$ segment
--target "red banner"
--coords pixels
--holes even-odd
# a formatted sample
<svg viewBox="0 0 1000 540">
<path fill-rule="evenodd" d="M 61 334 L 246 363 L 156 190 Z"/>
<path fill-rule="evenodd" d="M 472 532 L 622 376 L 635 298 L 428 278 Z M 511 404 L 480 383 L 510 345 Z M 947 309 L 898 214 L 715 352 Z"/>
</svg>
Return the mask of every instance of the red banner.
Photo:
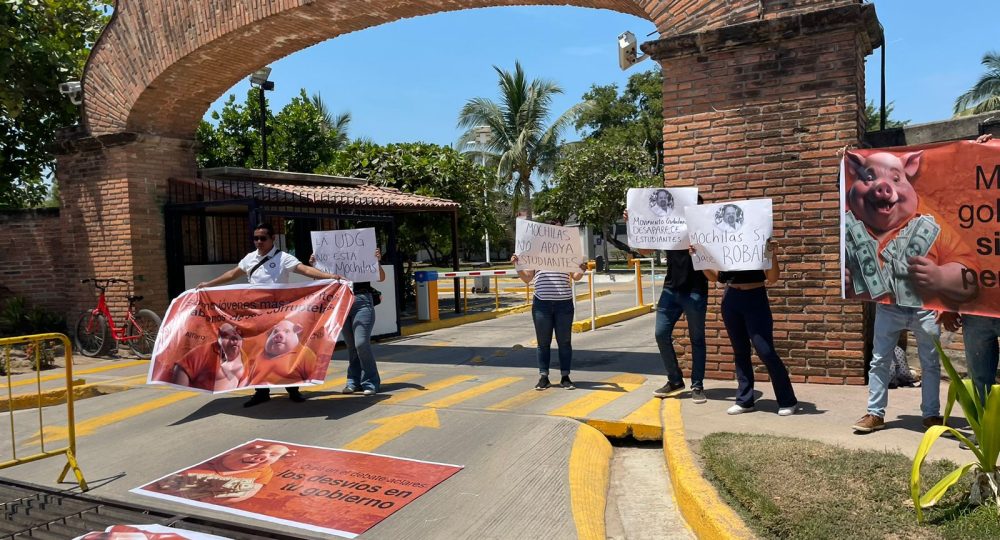
<svg viewBox="0 0 1000 540">
<path fill-rule="evenodd" d="M 361 534 L 459 471 L 463 467 L 373 454 L 257 439 L 223 453 L 195 466 L 174 473 L 131 491 L 135 493 L 348 538 Z"/>
<path fill-rule="evenodd" d="M 844 297 L 915 307 L 994 316 L 1000 315 L 1000 174 L 1000 142 L 959 141 L 901 148 L 852 150 L 846 153 L 841 168 L 842 220 L 841 262 Z"/>
<path fill-rule="evenodd" d="M 172 301 L 157 336 L 148 377 L 149 384 L 163 384 L 216 393 L 251 387 L 286 386 L 306 386 L 323 382 L 336 342 L 355 297 L 346 283 L 324 280 L 303 284 L 271 285 L 265 286 L 239 285 L 187 291 Z"/>
</svg>

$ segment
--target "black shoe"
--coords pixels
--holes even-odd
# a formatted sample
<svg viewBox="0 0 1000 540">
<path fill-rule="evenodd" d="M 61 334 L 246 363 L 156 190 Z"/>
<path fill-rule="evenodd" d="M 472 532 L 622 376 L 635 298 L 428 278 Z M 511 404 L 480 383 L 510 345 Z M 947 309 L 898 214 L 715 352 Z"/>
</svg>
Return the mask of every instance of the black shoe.
<svg viewBox="0 0 1000 540">
<path fill-rule="evenodd" d="M 568 375 L 561 376 L 560 385 L 563 389 L 571 390 L 577 388 L 570 379 Z"/>
<path fill-rule="evenodd" d="M 539 378 L 537 385 L 536 383 L 535 389 L 540 391 L 549 388 L 551 385 L 548 376 L 544 375 Z"/>
<path fill-rule="evenodd" d="M 301 393 L 297 387 L 287 387 L 286 390 L 288 394 L 289 399 L 293 402 L 300 403 L 306 401 L 306 397 Z"/>
<path fill-rule="evenodd" d="M 252 397 L 248 401 L 243 404 L 244 407 L 252 407 L 266 402 L 270 400 L 270 393 L 269 389 L 257 389 Z"/>
<path fill-rule="evenodd" d="M 685 384 L 682 382 L 673 383 L 668 381 L 664 386 L 654 391 L 654 396 L 660 398 L 665 398 L 676 392 L 685 388 Z"/>
</svg>

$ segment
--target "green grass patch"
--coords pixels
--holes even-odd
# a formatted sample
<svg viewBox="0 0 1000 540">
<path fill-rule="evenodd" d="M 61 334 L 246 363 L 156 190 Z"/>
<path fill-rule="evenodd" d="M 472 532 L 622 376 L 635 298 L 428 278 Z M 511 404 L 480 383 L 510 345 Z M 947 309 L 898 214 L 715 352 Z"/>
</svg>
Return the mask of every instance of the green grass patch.
<svg viewBox="0 0 1000 540">
<path fill-rule="evenodd" d="M 975 539 L 1000 539 L 1000 520 L 995 507 L 971 507 L 965 503 L 969 484 L 967 478 L 936 507 L 926 512 L 927 524 L 919 526 L 909 498 L 910 457 L 895 453 L 847 449 L 809 440 L 761 435 L 714 433 L 701 440 L 700 450 L 707 477 L 761 538 L 792 539 Z M 945 460 L 925 464 L 925 485 L 932 485 L 957 466 Z"/>
</svg>

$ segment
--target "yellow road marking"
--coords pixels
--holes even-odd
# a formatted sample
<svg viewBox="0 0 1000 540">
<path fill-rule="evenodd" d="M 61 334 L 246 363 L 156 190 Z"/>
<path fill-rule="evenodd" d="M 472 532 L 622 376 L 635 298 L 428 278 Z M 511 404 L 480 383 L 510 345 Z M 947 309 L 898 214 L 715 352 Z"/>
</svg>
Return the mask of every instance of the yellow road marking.
<svg viewBox="0 0 1000 540">
<path fill-rule="evenodd" d="M 606 497 L 609 481 L 612 450 L 610 443 L 601 433 L 587 425 L 581 425 L 577 431 L 569 459 L 569 482 L 572 514 L 577 533 L 577 538 L 581 540 L 602 540 L 606 539 L 605 522 Z"/>
<path fill-rule="evenodd" d="M 470 380 L 477 378 L 471 375 L 458 375 L 434 382 L 427 385 L 422 389 L 412 389 L 393 394 L 391 397 L 380 402 L 380 404 L 395 404 L 413 399 L 425 394 L 443 389 Z"/>
<path fill-rule="evenodd" d="M 144 364 L 148 364 L 149 360 L 132 361 L 80 370 L 74 370 L 73 374 L 74 376 L 97 373 L 118 369 L 122 369 Z M 32 378 L 11 383 L 10 387 L 16 387 L 31 384 L 36 384 L 36 381 L 44 382 L 61 379 L 65 379 L 65 373 L 44 376 L 39 379 Z"/>
<path fill-rule="evenodd" d="M 644 376 L 633 374 L 621 374 L 606 379 L 601 382 L 617 385 L 621 390 L 597 389 L 588 392 L 583 396 L 549 412 L 548 415 L 578 418 L 584 418 L 594 411 L 626 395 L 640 386 L 645 380 Z"/>
<path fill-rule="evenodd" d="M 433 401 L 425 405 L 428 407 L 437 408 L 446 408 L 487 393 L 494 390 L 511 384 L 518 381 L 522 380 L 522 377 L 503 377 L 457 393 L 453 395 Z"/>
<path fill-rule="evenodd" d="M 404 374 L 380 381 L 382 385 L 405 382 L 414 379 L 424 376 L 422 373 L 405 373 Z M 358 394 L 351 395 L 336 393 L 314 398 L 320 400 L 329 399 L 339 399 L 343 398 L 356 397 Z M 340 379 L 339 383 L 346 386 L 346 377 Z"/>
<path fill-rule="evenodd" d="M 76 423 L 76 433 L 78 437 L 91 434 L 103 427 L 115 423 L 197 396 L 200 393 L 190 392 L 175 392 L 165 396 L 127 408 Z M 46 442 L 61 440 L 68 438 L 68 428 L 64 426 L 46 426 L 43 431 Z M 37 442 L 42 434 L 36 433 L 29 441 L 29 443 Z"/>
<path fill-rule="evenodd" d="M 607 437 L 620 438 L 627 437 L 630 433 L 636 440 L 651 441 L 657 441 L 662 439 L 662 425 L 660 415 L 661 407 L 664 400 L 657 398 L 652 398 L 644 404 L 621 420 L 611 420 L 587 419 L 586 423 L 597 429 Z"/>
<path fill-rule="evenodd" d="M 505 411 L 519 408 L 531 402 L 540 398 L 544 395 L 544 392 L 532 389 L 521 393 L 491 406 L 487 407 L 486 410 Z"/>
<path fill-rule="evenodd" d="M 345 449 L 366 452 L 370 452 L 417 427 L 431 428 L 436 429 L 440 428 L 439 418 L 435 409 L 423 409 L 416 411 L 374 420 L 368 422 L 381 425 L 344 446 Z"/>
</svg>

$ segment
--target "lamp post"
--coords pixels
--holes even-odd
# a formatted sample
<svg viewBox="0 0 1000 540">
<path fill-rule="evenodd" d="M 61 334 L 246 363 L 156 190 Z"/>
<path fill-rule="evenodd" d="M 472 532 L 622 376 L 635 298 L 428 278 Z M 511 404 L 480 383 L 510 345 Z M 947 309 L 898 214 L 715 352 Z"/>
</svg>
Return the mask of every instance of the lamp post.
<svg viewBox="0 0 1000 540">
<path fill-rule="evenodd" d="M 488 126 L 478 126 L 473 129 L 480 151 L 481 164 L 485 169 L 486 165 L 486 157 L 484 149 L 492 136 L 492 129 Z M 491 266 L 490 253 L 490 243 L 488 227 L 484 234 L 486 257 L 486 264 Z M 484 206 L 488 204 L 487 191 L 484 185 L 483 195 L 484 199 Z"/>
<path fill-rule="evenodd" d="M 262 168 L 267 169 L 268 165 L 267 142 L 266 109 L 265 91 L 269 91 L 274 89 L 274 82 L 268 80 L 271 69 L 268 65 L 254 72 L 249 79 L 252 87 L 255 86 L 259 89 L 259 107 L 260 121 L 259 130 L 262 142 Z"/>
</svg>

